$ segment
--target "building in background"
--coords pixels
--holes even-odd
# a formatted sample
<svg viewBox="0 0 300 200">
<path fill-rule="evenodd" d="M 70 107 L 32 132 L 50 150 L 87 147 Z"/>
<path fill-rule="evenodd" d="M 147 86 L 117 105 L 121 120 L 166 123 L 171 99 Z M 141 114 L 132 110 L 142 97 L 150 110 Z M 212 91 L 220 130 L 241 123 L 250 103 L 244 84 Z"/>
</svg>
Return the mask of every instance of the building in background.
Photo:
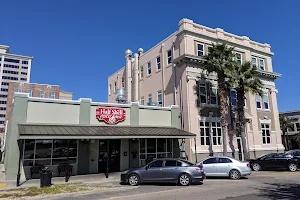
<svg viewBox="0 0 300 200">
<path fill-rule="evenodd" d="M 7 122 L 10 116 L 10 114 L 13 102 L 12 102 L 15 92 L 28 93 L 30 97 L 34 97 L 45 98 L 55 99 L 72 100 L 72 93 L 70 92 L 65 92 L 61 90 L 60 91 L 60 86 L 56 85 L 41 84 L 33 83 L 28 83 L 10 82 L 8 87 L 8 91 L 6 109 L 6 115 L 5 122 Z"/>
<path fill-rule="evenodd" d="M 8 87 L 9 83 L 13 82 L 28 83 L 30 82 L 30 77 L 32 61 L 33 57 L 26 56 L 13 54 L 9 53 L 9 46 L 0 45 L 0 63 L 1 67 L 0 74 L 0 133 L 4 132 L 6 113 L 6 107 L 8 92 Z"/>
<path fill-rule="evenodd" d="M 293 111 L 281 112 L 280 115 L 283 115 L 291 119 L 292 123 L 292 127 L 290 129 L 286 130 L 287 146 L 288 149 L 300 149 L 300 142 L 299 142 L 295 139 L 296 133 L 297 135 L 300 131 L 300 110 L 295 110 Z"/>
<path fill-rule="evenodd" d="M 196 145 L 193 140 L 187 141 L 186 155 L 193 161 L 196 155 L 200 158 L 206 157 L 210 153 L 208 144 L 212 143 L 214 154 L 222 154 L 222 139 L 223 135 L 221 131 L 220 120 L 219 105 L 216 76 L 212 75 L 205 75 L 201 67 L 202 57 L 208 52 L 208 48 L 211 44 L 221 43 L 225 42 L 229 45 L 235 47 L 236 60 L 240 62 L 250 61 L 257 70 L 264 85 L 264 92 L 263 96 L 247 93 L 246 98 L 245 115 L 248 123 L 246 125 L 246 133 L 247 147 L 250 151 L 251 157 L 256 157 L 273 152 L 282 152 L 284 148 L 282 144 L 276 93 L 277 95 L 277 91 L 274 81 L 282 75 L 273 72 L 272 59 L 273 54 L 269 44 L 264 44 L 253 41 L 245 36 L 238 36 L 227 32 L 219 28 L 213 29 L 195 23 L 191 20 L 187 19 L 182 19 L 179 23 L 179 28 L 175 32 L 143 54 L 141 47 L 133 56 L 130 50 L 125 51 L 126 59 L 126 65 L 113 74 L 108 79 L 108 102 L 115 102 L 116 97 L 115 93 L 118 89 L 123 88 L 127 91 L 127 98 L 128 102 L 139 102 L 143 105 L 156 105 L 160 106 L 175 105 L 179 105 L 180 111 L 178 118 L 181 128 L 187 131 L 197 134 Z M 228 151 L 237 157 L 243 159 L 241 139 L 239 135 L 231 135 L 228 139 Z M 197 96 L 194 87 L 198 82 L 199 86 L 199 103 L 202 108 L 200 116 L 196 103 Z M 236 91 L 233 89 L 231 93 L 232 104 L 234 109 L 237 103 Z M 231 123 L 234 127 L 236 123 Z"/>
</svg>

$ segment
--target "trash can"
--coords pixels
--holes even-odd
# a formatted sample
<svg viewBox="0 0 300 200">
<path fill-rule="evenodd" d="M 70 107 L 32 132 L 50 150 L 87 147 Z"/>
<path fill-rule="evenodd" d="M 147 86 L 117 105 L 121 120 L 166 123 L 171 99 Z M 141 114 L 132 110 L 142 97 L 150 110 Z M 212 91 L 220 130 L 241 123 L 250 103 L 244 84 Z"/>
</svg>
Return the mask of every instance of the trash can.
<svg viewBox="0 0 300 200">
<path fill-rule="evenodd" d="M 49 186 L 48 187 L 52 185 L 51 182 L 52 177 L 52 173 L 48 167 L 46 167 L 42 169 L 40 175 L 40 187 L 45 187 Z"/>
</svg>

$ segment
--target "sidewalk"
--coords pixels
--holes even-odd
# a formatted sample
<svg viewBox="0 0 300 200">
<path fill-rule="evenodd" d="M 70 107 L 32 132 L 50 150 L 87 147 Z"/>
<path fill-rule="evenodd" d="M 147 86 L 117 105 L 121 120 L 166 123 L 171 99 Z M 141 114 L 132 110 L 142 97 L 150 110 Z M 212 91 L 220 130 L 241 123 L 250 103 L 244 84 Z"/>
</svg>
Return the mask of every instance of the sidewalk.
<svg viewBox="0 0 300 200">
<path fill-rule="evenodd" d="M 53 177 L 52 180 L 52 184 L 54 185 L 59 184 L 81 184 L 97 186 L 97 185 L 102 186 L 121 186 L 120 183 L 120 176 L 121 172 L 115 172 L 109 174 L 109 178 L 105 178 L 105 174 L 94 174 L 82 175 L 72 176 L 70 177 L 68 182 L 66 183 L 65 181 L 65 177 Z M 21 186 L 17 187 L 16 186 L 16 181 L 0 181 L 0 191 L 2 190 L 15 189 L 21 188 L 34 187 L 34 186 L 39 187 L 40 185 L 40 180 L 38 179 L 32 179 L 24 182 L 20 182 Z"/>
</svg>

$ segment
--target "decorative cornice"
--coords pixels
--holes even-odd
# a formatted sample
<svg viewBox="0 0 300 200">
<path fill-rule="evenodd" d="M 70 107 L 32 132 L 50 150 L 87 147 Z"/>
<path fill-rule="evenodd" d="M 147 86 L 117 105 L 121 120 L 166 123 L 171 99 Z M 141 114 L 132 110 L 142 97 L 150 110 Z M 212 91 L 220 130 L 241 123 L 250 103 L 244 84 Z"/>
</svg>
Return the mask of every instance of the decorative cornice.
<svg viewBox="0 0 300 200">
<path fill-rule="evenodd" d="M 283 75 L 275 72 L 271 72 L 257 69 L 256 71 L 258 72 L 260 77 L 265 77 L 273 79 L 275 79 L 279 78 Z"/>
</svg>

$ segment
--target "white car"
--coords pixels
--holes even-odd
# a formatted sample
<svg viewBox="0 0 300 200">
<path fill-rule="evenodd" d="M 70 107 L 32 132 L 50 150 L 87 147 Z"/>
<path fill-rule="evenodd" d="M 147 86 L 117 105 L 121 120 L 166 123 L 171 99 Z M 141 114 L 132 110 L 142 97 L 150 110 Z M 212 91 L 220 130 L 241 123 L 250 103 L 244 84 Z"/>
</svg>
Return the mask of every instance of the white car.
<svg viewBox="0 0 300 200">
<path fill-rule="evenodd" d="M 201 161 L 199 164 L 203 165 L 203 169 L 206 176 L 209 177 L 228 177 L 232 179 L 240 179 L 240 177 L 244 177 L 250 175 L 251 173 L 251 168 L 249 162 L 242 162 L 229 157 L 221 156 L 212 156 L 214 157 L 209 157 Z"/>
</svg>

